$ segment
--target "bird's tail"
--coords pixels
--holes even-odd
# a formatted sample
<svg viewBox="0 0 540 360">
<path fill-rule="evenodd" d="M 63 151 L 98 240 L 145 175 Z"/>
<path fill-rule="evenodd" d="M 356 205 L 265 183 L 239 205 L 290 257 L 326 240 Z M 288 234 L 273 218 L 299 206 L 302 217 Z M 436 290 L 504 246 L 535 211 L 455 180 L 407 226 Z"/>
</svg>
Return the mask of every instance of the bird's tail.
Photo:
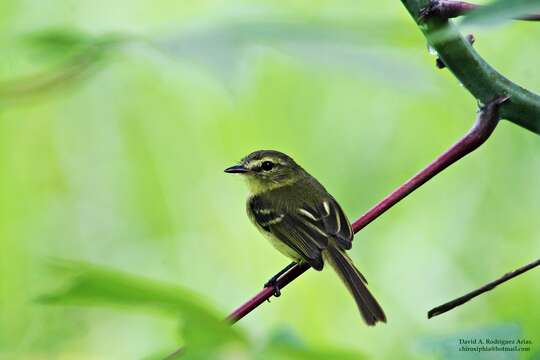
<svg viewBox="0 0 540 360">
<path fill-rule="evenodd" d="M 344 251 L 333 246 L 329 246 L 323 253 L 327 261 L 335 270 L 353 296 L 363 318 L 368 325 L 374 325 L 379 321 L 386 322 L 386 317 L 381 307 L 367 288 L 367 282 L 363 276 L 354 265 L 352 261 Z"/>
</svg>

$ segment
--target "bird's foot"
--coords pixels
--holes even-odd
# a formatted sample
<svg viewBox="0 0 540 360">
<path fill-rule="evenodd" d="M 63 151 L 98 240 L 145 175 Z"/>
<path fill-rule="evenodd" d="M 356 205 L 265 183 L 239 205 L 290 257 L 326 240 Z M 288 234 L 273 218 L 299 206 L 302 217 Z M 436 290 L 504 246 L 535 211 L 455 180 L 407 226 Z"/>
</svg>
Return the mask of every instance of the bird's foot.
<svg viewBox="0 0 540 360">
<path fill-rule="evenodd" d="M 273 288 L 274 291 L 273 294 L 275 297 L 279 297 L 281 294 L 280 288 L 278 284 L 278 279 L 296 265 L 296 262 L 291 262 L 291 263 L 269 279 L 264 285 L 264 288 Z"/>
<path fill-rule="evenodd" d="M 279 297 L 281 294 L 280 288 L 279 287 L 277 283 L 278 277 L 275 276 L 270 279 L 264 284 L 264 288 L 273 288 L 273 294 L 275 297 Z"/>
</svg>

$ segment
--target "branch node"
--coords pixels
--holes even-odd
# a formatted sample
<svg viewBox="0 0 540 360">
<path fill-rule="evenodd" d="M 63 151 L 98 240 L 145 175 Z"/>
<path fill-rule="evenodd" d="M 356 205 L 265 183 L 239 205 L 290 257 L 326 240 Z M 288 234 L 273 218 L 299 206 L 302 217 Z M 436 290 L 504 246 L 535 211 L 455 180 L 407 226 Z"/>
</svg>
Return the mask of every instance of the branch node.
<svg viewBox="0 0 540 360">
<path fill-rule="evenodd" d="M 424 22 L 429 18 L 450 19 L 462 16 L 471 11 L 479 8 L 482 6 L 480 5 L 462 1 L 444 0 L 431 0 L 428 6 L 421 9 L 418 15 L 418 22 Z M 540 14 L 536 13 L 516 17 L 515 20 L 532 21 L 540 21 Z"/>
<path fill-rule="evenodd" d="M 479 5 L 469 3 L 461 1 L 439 0 L 432 0 L 425 8 L 421 9 L 419 14 L 418 21 L 425 21 L 429 18 L 436 17 L 440 19 L 448 19 L 458 17 L 463 15 L 466 13 L 479 7 Z"/>
</svg>

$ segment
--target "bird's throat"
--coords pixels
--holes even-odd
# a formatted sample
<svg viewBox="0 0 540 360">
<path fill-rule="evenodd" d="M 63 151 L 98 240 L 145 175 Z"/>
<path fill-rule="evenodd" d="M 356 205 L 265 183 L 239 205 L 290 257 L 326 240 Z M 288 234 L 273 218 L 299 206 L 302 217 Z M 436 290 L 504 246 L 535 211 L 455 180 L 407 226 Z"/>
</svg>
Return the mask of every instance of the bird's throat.
<svg viewBox="0 0 540 360">
<path fill-rule="evenodd" d="M 277 182 L 266 181 L 262 181 L 254 177 L 246 176 L 245 178 L 251 196 L 265 193 L 282 187 L 290 185 L 299 180 L 294 178 Z"/>
</svg>

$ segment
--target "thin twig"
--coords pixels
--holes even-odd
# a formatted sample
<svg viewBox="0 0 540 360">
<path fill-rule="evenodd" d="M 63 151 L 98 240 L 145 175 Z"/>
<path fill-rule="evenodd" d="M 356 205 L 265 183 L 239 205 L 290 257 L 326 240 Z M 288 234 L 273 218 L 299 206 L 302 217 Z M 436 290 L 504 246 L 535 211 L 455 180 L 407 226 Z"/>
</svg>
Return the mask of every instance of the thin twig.
<svg viewBox="0 0 540 360">
<path fill-rule="evenodd" d="M 106 50 L 103 45 L 92 45 L 80 53 L 68 59 L 68 60 L 56 67 L 47 71 L 10 80 L 0 80 L 0 96 L 1 100 L 10 99 L 20 100 L 24 97 L 28 97 L 52 90 L 71 83 L 85 75 L 99 64 Z"/>
<path fill-rule="evenodd" d="M 438 0 L 436 1 L 432 1 L 429 6 L 424 9 L 421 14 L 421 17 L 424 18 L 431 16 L 435 16 L 446 19 L 460 17 L 471 11 L 483 7 L 480 5 L 462 1 L 442 0 Z M 515 18 L 515 20 L 532 21 L 540 21 L 540 14 L 530 14 Z"/>
<path fill-rule="evenodd" d="M 483 144 L 493 132 L 499 121 L 499 106 L 508 100 L 509 96 L 499 96 L 488 103 L 481 110 L 472 128 L 456 143 L 430 164 L 374 206 L 352 224 L 354 234 L 358 232 L 401 200 L 439 173 Z M 226 319 L 234 324 L 274 295 L 274 287 L 266 287 L 231 313 Z M 306 264 L 297 264 L 287 272 L 277 279 L 276 285 L 282 289 L 310 268 Z M 171 360 L 182 352 L 182 347 L 172 354 L 164 359 Z"/>
<path fill-rule="evenodd" d="M 481 287 L 462 296 L 432 309 L 428 313 L 428 319 L 442 314 L 458 306 L 462 305 L 472 299 L 486 292 L 491 290 L 497 286 L 519 275 L 540 265 L 540 259 L 537 260 L 506 274 L 499 278 Z"/>
<path fill-rule="evenodd" d="M 461 1 L 439 0 L 432 0 L 426 8 L 421 11 L 420 18 L 424 19 L 428 17 L 434 16 L 447 19 L 461 16 L 467 13 L 480 7 L 480 5 L 470 3 Z"/>
</svg>

